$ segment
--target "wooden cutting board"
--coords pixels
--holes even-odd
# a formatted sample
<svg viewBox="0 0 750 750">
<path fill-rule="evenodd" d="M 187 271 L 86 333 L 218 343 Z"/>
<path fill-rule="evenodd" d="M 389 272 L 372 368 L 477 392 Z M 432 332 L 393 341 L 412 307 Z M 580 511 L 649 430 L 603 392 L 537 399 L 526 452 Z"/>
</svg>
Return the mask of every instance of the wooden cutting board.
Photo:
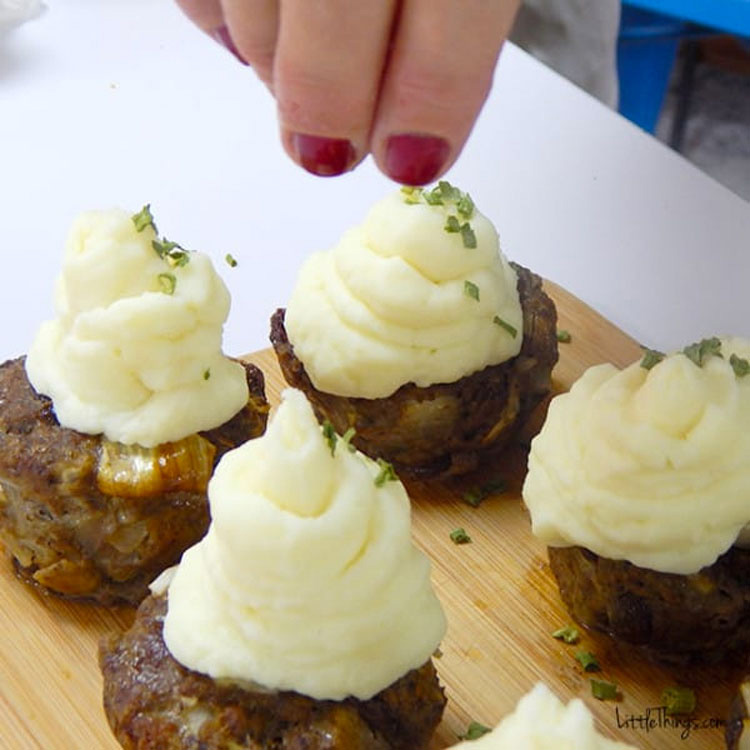
<svg viewBox="0 0 750 750">
<path fill-rule="evenodd" d="M 596 634 L 583 633 L 580 644 L 571 647 L 552 638 L 550 633 L 571 620 L 563 608 L 549 570 L 544 547 L 532 537 L 519 494 L 525 468 L 525 450 L 520 445 L 510 450 L 501 462 L 477 475 L 450 482 L 409 482 L 407 486 L 413 501 L 414 536 L 433 562 L 433 580 L 448 617 L 449 628 L 437 666 L 448 697 L 448 707 L 431 749 L 449 748 L 472 719 L 491 726 L 498 722 L 537 681 L 545 681 L 564 701 L 580 696 L 595 714 L 601 732 L 642 749 L 716 750 L 724 747 L 722 723 L 740 675 L 737 670 L 697 669 L 681 672 L 647 663 L 638 653 Z M 127 626 L 133 618 L 129 608 L 109 610 L 42 596 L 16 580 L 8 563 L 0 565 L 0 749 L 5 750 L 115 750 L 119 747 L 110 733 L 101 706 L 101 685 L 96 656 L 99 637 Z M 559 326 L 572 332 L 572 343 L 560 345 L 560 361 L 554 373 L 556 390 L 565 390 L 589 365 L 608 360 L 622 367 L 640 357 L 638 344 L 557 285 L 546 285 L 558 308 Z M 666 727 L 659 708 L 662 688 L 680 683 L 695 688 L 699 704 L 691 722 Z M 591 696 L 589 679 L 573 656 L 578 648 L 595 652 L 604 671 L 597 677 L 617 683 L 621 697 L 617 702 L 599 702 Z M 268 349 L 248 357 L 265 371 L 268 397 L 275 404 L 283 383 L 272 352 Z M 486 499 L 477 509 L 461 500 L 464 491 L 498 476 L 507 481 L 509 489 Z M 448 534 L 459 525 L 468 532 L 473 542 L 456 546 Z"/>
</svg>

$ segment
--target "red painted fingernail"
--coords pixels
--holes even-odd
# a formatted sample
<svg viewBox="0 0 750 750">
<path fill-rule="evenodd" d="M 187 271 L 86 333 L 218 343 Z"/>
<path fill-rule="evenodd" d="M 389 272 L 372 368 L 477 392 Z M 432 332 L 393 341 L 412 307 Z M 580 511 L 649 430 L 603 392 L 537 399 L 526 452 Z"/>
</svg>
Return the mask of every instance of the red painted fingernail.
<svg viewBox="0 0 750 750">
<path fill-rule="evenodd" d="M 210 32 L 210 36 L 228 50 L 244 65 L 249 65 L 249 63 L 242 57 L 233 40 L 227 26 L 223 25 Z"/>
<path fill-rule="evenodd" d="M 349 170 L 355 161 L 356 152 L 350 141 L 346 139 L 336 139 L 296 133 L 291 133 L 290 138 L 291 146 L 301 166 L 309 172 L 319 176 L 336 176 Z"/>
<path fill-rule="evenodd" d="M 406 185 L 423 185 L 432 181 L 439 175 L 450 153 L 450 145 L 445 139 L 434 136 L 404 133 L 390 136 L 386 142 L 385 159 L 385 171 L 393 180 Z"/>
</svg>

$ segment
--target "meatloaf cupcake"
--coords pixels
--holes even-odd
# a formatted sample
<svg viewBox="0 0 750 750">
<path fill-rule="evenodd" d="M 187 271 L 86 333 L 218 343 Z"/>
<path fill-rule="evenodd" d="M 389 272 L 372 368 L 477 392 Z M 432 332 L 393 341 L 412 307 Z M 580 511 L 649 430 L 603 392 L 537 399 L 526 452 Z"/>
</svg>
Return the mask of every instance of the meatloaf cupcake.
<svg viewBox="0 0 750 750">
<path fill-rule="evenodd" d="M 750 508 L 750 413 L 749 341 L 708 339 L 669 356 L 647 352 L 643 360 L 620 371 L 608 364 L 591 367 L 568 392 L 552 400 L 544 427 L 532 443 L 523 495 L 532 517 L 533 532 L 549 545 L 549 559 L 564 602 L 578 621 L 642 648 L 660 660 L 683 662 L 730 660 L 750 652 L 750 552 L 746 545 Z"/>
<path fill-rule="evenodd" d="M 411 542 L 409 500 L 401 483 L 326 429 L 325 436 L 303 394 L 288 389 L 265 435 L 223 456 L 209 485 L 212 522 L 207 537 L 186 552 L 177 568 L 158 579 L 128 632 L 103 642 L 99 656 L 104 678 L 104 708 L 115 735 L 124 748 L 175 750 L 202 748 L 416 749 L 424 747 L 440 719 L 445 701 L 430 658 L 446 630 L 444 616 L 429 581 L 429 561 Z"/>
<path fill-rule="evenodd" d="M 374 205 L 362 225 L 349 230 L 332 250 L 313 254 L 302 268 L 286 311 L 278 310 L 272 320 L 271 339 L 286 380 L 307 394 L 321 420 L 329 420 L 341 434 L 354 428 L 356 446 L 371 457 L 382 457 L 403 472 L 425 475 L 455 474 L 474 469 L 483 457 L 500 450 L 550 389 L 550 373 L 557 359 L 556 311 L 536 275 L 507 261 L 500 251 L 496 230 L 467 195 L 444 181 L 434 189 L 404 188 Z"/>
<path fill-rule="evenodd" d="M 259 369 L 230 360 L 221 354 L 221 330 L 229 308 L 229 294 L 206 255 L 186 251 L 158 237 L 147 209 L 134 218 L 122 211 L 84 213 L 72 227 L 56 292 L 57 318 L 43 324 L 27 356 L 0 365 L 0 539 L 21 578 L 48 592 L 107 603 L 119 600 L 136 603 L 146 595 L 148 583 L 203 535 L 208 527 L 207 480 L 222 453 L 263 432 L 268 408 Z"/>
<path fill-rule="evenodd" d="M 513 713 L 505 717 L 495 729 L 475 740 L 470 739 L 453 746 L 454 750 L 552 750 L 636 750 L 631 746 L 602 737 L 595 728 L 592 714 L 580 699 L 575 699 L 564 705 L 544 684 L 539 683 L 529 693 L 522 697 Z"/>
</svg>

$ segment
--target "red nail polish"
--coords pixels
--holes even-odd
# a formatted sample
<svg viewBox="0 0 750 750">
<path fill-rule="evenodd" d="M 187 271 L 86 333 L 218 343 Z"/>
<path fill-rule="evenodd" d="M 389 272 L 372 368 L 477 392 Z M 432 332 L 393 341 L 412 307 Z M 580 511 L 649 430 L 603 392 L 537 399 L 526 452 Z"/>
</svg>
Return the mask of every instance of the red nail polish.
<svg viewBox="0 0 750 750">
<path fill-rule="evenodd" d="M 423 185 L 432 181 L 439 175 L 450 153 L 450 145 L 445 139 L 434 136 L 404 133 L 390 136 L 386 142 L 385 159 L 385 171 L 393 180 L 406 185 Z"/>
<path fill-rule="evenodd" d="M 290 136 L 291 146 L 301 166 L 309 172 L 319 176 L 336 176 L 349 170 L 354 163 L 356 154 L 353 146 L 349 140 L 345 139 L 326 138 L 317 136 L 294 133 Z"/>
<path fill-rule="evenodd" d="M 210 36 L 216 41 L 228 50 L 244 65 L 250 65 L 241 55 L 234 42 L 226 25 L 223 25 L 210 32 Z"/>
</svg>

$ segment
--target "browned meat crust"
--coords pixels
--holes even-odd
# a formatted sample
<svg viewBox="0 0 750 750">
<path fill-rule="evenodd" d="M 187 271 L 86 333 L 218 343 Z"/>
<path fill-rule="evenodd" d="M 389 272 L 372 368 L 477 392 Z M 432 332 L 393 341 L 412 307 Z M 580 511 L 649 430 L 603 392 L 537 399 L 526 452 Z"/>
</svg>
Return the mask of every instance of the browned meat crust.
<svg viewBox="0 0 750 750">
<path fill-rule="evenodd" d="M 555 305 L 543 290 L 540 278 L 525 268 L 512 263 L 518 275 L 518 286 L 524 321 L 524 337 L 521 352 L 508 362 L 486 368 L 452 383 L 419 387 L 412 383 L 406 384 L 388 397 L 373 399 L 342 397 L 318 391 L 311 382 L 302 362 L 296 358 L 284 327 L 284 310 L 277 310 L 271 321 L 271 340 L 285 378 L 289 384 L 305 392 L 321 421 L 329 420 L 340 435 L 353 426 L 357 433 L 352 441 L 357 448 L 373 458 L 380 457 L 392 463 L 399 472 L 420 476 L 433 476 L 465 473 L 475 468 L 482 459 L 501 450 L 551 389 L 551 372 L 558 358 Z"/>
<path fill-rule="evenodd" d="M 551 568 L 558 583 L 563 601 L 573 616 L 583 625 L 603 631 L 621 641 L 638 646 L 649 656 L 659 661 L 677 664 L 733 662 L 750 654 L 750 551 L 733 547 L 713 564 L 692 575 L 668 574 L 638 567 L 626 561 L 617 561 L 601 557 L 581 547 L 548 548 Z"/>
<path fill-rule="evenodd" d="M 66 596 L 89 598 L 105 604 L 121 600 L 136 604 L 148 593 L 147 584 L 160 572 L 177 561 L 183 551 L 204 536 L 209 521 L 205 487 L 215 462 L 228 450 L 264 431 L 268 412 L 262 372 L 252 365 L 245 365 L 250 394 L 248 405 L 223 426 L 181 441 L 138 451 L 142 464 L 155 469 L 137 485 L 120 472 L 132 458 L 132 448 L 59 426 L 50 399 L 35 393 L 26 376 L 23 357 L 0 364 L 0 540 L 14 563 L 18 576 L 43 590 Z"/>
<path fill-rule="evenodd" d="M 166 612 L 166 597 L 149 597 L 140 605 L 133 627 L 121 636 L 111 636 L 100 645 L 100 663 L 104 680 L 104 709 L 113 732 L 125 750 L 262 750 L 417 750 L 424 747 L 441 719 L 446 700 L 431 661 L 411 672 L 369 700 L 319 701 L 294 692 L 259 692 L 231 683 L 221 683 L 185 668 L 170 656 L 162 637 L 163 618 Z"/>
</svg>

